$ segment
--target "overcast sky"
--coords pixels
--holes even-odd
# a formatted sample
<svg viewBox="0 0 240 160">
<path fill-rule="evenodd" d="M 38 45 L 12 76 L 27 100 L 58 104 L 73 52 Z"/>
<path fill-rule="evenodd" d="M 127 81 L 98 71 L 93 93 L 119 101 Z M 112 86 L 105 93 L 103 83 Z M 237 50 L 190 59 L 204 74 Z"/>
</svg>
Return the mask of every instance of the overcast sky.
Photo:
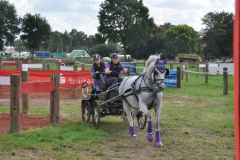
<svg viewBox="0 0 240 160">
<path fill-rule="evenodd" d="M 97 32 L 97 28 L 99 25 L 97 16 L 99 11 L 99 5 L 105 0 L 9 0 L 10 3 L 15 5 L 17 12 L 17 14 L 22 16 L 27 13 L 33 14 L 38 13 L 43 17 L 45 17 L 51 26 L 54 32 L 56 30 L 63 33 L 65 30 L 69 32 L 73 29 L 76 29 L 83 32 L 88 35 L 93 35 Z M 164 23 L 169 22 L 174 25 L 182 24 L 186 24 L 192 27 L 197 31 L 199 31 L 204 27 L 202 24 L 201 18 L 205 15 L 210 12 L 220 11 L 231 12 L 235 12 L 235 0 L 143 0 L 144 5 L 149 8 L 150 17 L 153 17 L 155 24 L 159 25 Z"/>
</svg>

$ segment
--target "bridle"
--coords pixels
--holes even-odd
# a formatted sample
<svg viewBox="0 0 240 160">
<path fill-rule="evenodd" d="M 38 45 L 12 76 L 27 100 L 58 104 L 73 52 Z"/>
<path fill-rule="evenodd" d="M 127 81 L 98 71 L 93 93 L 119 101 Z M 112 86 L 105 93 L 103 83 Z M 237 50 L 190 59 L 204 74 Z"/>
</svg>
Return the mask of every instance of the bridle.
<svg viewBox="0 0 240 160">
<path fill-rule="evenodd" d="M 159 72 L 163 74 L 165 73 L 165 75 L 169 73 L 169 70 L 164 66 L 166 65 L 154 65 L 153 69 L 152 67 L 151 75 L 153 75 L 153 84 L 155 84 L 158 86 L 156 87 L 161 87 L 161 83 L 163 87 L 164 83 L 164 78 L 159 78 L 161 79 L 156 78 L 156 77 L 158 73 L 156 72 Z M 152 79 L 150 78 L 146 75 L 145 75 L 147 79 L 151 81 Z"/>
<path fill-rule="evenodd" d="M 165 78 L 161 79 L 156 78 L 156 73 L 154 72 L 161 72 L 162 74 L 165 73 L 165 75 L 169 73 L 169 71 L 166 67 L 165 69 L 165 65 L 154 65 L 153 69 L 152 67 L 151 76 L 153 73 L 153 79 L 149 78 L 146 74 L 146 72 L 139 75 L 131 85 L 131 88 L 127 89 L 121 96 L 124 98 L 128 97 L 129 96 L 134 95 L 136 98 L 138 102 L 139 100 L 137 94 L 144 92 L 152 93 L 152 101 L 148 109 L 151 109 L 155 99 L 158 93 L 163 91 L 165 87 L 164 83 L 164 79 Z M 157 85 L 153 88 L 147 85 L 146 80 L 147 79 L 154 82 L 152 83 Z M 141 76 L 142 78 L 138 87 L 136 85 L 137 82 L 140 78 Z M 145 87 L 141 87 L 142 82 L 143 83 L 145 84 Z M 125 80 L 124 83 L 126 82 Z M 131 91 L 133 92 L 130 92 Z"/>
</svg>

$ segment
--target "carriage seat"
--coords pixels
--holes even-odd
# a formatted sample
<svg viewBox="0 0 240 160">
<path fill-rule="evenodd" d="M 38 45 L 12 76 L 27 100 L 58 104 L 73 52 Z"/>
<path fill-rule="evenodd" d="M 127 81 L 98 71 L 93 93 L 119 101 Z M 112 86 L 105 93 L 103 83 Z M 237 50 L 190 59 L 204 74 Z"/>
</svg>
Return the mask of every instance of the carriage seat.
<svg viewBox="0 0 240 160">
<path fill-rule="evenodd" d="M 100 89 L 103 90 L 107 90 L 107 85 L 102 74 L 100 74 Z"/>
</svg>

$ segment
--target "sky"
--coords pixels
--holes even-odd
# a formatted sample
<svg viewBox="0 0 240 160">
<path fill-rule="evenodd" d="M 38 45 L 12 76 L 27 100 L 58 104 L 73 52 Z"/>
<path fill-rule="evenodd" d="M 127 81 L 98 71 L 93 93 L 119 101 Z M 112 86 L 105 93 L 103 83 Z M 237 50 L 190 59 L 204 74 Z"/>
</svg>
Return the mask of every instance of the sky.
<svg viewBox="0 0 240 160">
<path fill-rule="evenodd" d="M 88 35 L 93 35 L 97 32 L 97 28 L 99 25 L 99 21 L 97 17 L 100 8 L 100 4 L 105 0 L 9 0 L 9 3 L 15 5 L 18 15 L 22 16 L 28 13 L 34 14 L 39 13 L 43 17 L 45 17 L 48 22 L 51 26 L 53 31 L 58 31 L 62 33 L 65 31 L 69 32 L 73 29 L 76 29 L 77 31 L 81 31 Z M 169 0 L 143 0 L 144 6 L 148 7 L 150 17 L 153 17 L 155 24 L 160 25 L 165 23 L 165 22 L 173 24 L 173 25 L 186 24 L 190 26 L 199 32 L 204 26 L 201 19 L 209 12 L 220 12 L 222 11 L 235 13 L 235 0 Z"/>
</svg>

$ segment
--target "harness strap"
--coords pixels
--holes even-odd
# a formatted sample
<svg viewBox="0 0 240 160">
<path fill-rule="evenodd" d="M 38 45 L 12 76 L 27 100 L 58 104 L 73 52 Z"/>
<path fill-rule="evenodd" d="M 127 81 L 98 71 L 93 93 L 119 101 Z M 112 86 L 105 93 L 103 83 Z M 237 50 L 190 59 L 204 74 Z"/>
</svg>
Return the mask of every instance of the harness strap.
<svg viewBox="0 0 240 160">
<path fill-rule="evenodd" d="M 152 88 L 148 87 L 144 78 L 144 77 L 146 73 L 142 73 L 144 74 L 139 75 L 131 85 L 133 92 L 133 93 L 127 96 L 134 95 L 135 95 L 136 98 L 139 103 L 139 100 L 137 96 L 137 94 L 140 94 L 142 92 L 149 92 L 153 93 L 153 98 L 151 103 L 149 107 L 148 108 L 149 111 L 152 107 L 154 102 L 154 101 L 156 97 L 156 95 L 158 92 L 162 92 L 162 89 L 158 87 L 156 88 Z M 140 77 L 142 77 L 142 79 L 141 84 L 142 82 L 143 81 L 146 87 L 139 87 L 141 86 L 140 84 L 138 89 L 136 89 L 136 84 Z"/>
</svg>

